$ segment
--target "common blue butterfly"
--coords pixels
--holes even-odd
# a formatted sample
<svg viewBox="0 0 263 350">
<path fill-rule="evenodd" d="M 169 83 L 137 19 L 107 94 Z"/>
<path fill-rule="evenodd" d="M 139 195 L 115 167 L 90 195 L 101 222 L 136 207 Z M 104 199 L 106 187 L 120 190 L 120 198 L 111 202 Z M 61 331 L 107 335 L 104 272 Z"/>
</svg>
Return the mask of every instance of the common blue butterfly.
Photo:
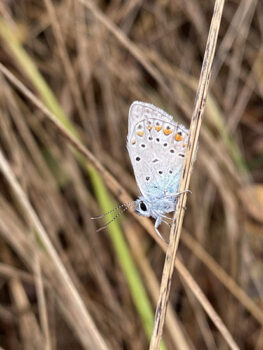
<svg viewBox="0 0 263 350">
<path fill-rule="evenodd" d="M 137 101 L 131 104 L 129 111 L 128 126 L 127 147 L 133 168 L 137 184 L 141 194 L 135 201 L 123 204 L 100 216 L 91 218 L 96 219 L 101 218 L 117 210 L 121 210 L 111 220 L 96 231 L 100 231 L 106 227 L 122 213 L 127 210 L 130 206 L 134 206 L 137 213 L 143 216 L 155 218 L 155 229 L 158 235 L 163 239 L 158 229 L 162 221 L 167 223 L 164 219 L 166 214 L 175 210 L 176 200 L 179 194 L 178 190 L 181 173 L 187 146 L 189 134 L 189 130 L 174 121 L 172 116 L 151 104 Z"/>
<path fill-rule="evenodd" d="M 174 121 L 172 116 L 151 104 L 137 101 L 134 101 L 130 107 L 129 111 L 128 126 L 127 147 L 133 168 L 137 184 L 141 193 L 135 202 L 135 211 L 142 216 L 151 217 L 155 218 L 155 229 L 158 235 L 162 238 L 160 233 L 158 227 L 166 216 L 164 215 L 175 210 L 176 201 L 181 173 L 188 141 L 189 130 Z"/>
</svg>

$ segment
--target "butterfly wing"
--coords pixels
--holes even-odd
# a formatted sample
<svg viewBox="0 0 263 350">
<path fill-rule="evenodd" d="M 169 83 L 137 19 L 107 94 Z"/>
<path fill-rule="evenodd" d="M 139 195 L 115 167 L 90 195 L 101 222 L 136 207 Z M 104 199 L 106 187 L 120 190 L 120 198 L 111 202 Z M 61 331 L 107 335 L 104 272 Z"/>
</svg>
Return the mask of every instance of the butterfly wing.
<svg viewBox="0 0 263 350">
<path fill-rule="evenodd" d="M 162 110 L 150 104 L 136 101 L 131 106 L 129 112 L 127 146 L 129 154 L 138 186 L 143 196 L 150 199 L 162 197 L 166 194 L 176 193 L 179 185 L 180 175 L 184 159 L 188 138 L 188 130 L 183 126 L 173 121 L 173 117 Z"/>
</svg>

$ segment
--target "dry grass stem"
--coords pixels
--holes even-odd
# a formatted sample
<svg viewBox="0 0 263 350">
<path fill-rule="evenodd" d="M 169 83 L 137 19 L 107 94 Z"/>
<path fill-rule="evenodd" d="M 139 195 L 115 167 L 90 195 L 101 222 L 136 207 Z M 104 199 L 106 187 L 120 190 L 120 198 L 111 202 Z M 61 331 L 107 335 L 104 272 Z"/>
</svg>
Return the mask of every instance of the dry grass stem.
<svg viewBox="0 0 263 350">
<path fill-rule="evenodd" d="M 92 1 L 88 0 L 34 1 L 22 0 L 0 2 L 0 116 L 0 188 L 0 347 L 4 349 L 85 349 L 107 347 L 118 350 L 125 348 L 142 350 L 148 347 L 154 325 L 154 309 L 158 299 L 163 262 L 168 246 L 156 236 L 152 221 L 131 211 L 121 215 L 101 232 L 95 232 L 111 219 L 111 214 L 98 220 L 89 220 L 111 210 L 116 206 L 133 200 L 139 195 L 126 148 L 128 107 L 135 100 L 149 102 L 173 115 L 175 121 L 187 126 L 192 118 L 195 97 L 214 3 L 195 1 Z M 263 289 L 262 240 L 263 177 L 262 154 L 262 37 L 263 7 L 259 0 L 225 2 L 202 126 L 198 140 L 198 155 L 191 178 L 192 195 L 188 196 L 180 247 L 173 266 L 171 257 L 169 274 L 175 268 L 177 275 L 167 296 L 167 312 L 160 350 L 238 347 L 258 350 L 262 348 L 263 313 L 260 302 Z M 205 96 L 207 86 L 203 87 L 204 95 L 200 92 L 195 107 L 201 113 L 204 106 L 199 103 Z M 184 182 L 187 189 L 186 174 L 190 173 L 192 153 L 188 151 L 188 165 L 184 172 Z M 160 225 L 160 231 L 166 239 L 169 234 L 168 225 Z M 198 136 L 191 126 L 191 150 Z M 211 61 L 206 60 L 206 69 L 201 73 L 208 72 Z M 179 227 L 184 213 L 176 220 Z M 186 198 L 184 194 L 180 199 L 181 207 Z M 208 51 L 215 49 L 212 43 Z"/>
<path fill-rule="evenodd" d="M 60 259 L 39 219 L 31 206 L 25 194 L 16 179 L 12 171 L 9 166 L 7 161 L 2 152 L 0 150 L 0 168 L 13 191 L 19 203 L 25 212 L 28 218 L 32 223 L 38 235 L 38 238 L 43 245 L 53 263 L 58 275 L 64 286 L 65 292 L 70 295 L 70 299 L 73 303 L 78 316 L 82 318 L 82 320 L 78 320 L 78 323 L 81 324 L 81 329 L 78 330 L 85 333 L 89 336 L 82 337 L 83 341 L 86 346 L 93 347 L 100 349 L 107 349 L 107 346 L 101 338 L 81 299 L 66 270 Z"/>
<path fill-rule="evenodd" d="M 126 192 L 92 155 L 89 150 L 82 145 L 75 137 L 70 134 L 60 122 L 56 120 L 55 116 L 50 112 L 46 108 L 36 97 L 3 66 L 0 63 L 0 69 L 4 75 L 32 101 L 55 125 L 61 133 L 70 143 L 77 150 L 90 161 L 101 174 L 112 191 L 118 198 L 118 199 L 124 203 L 132 201 L 130 197 Z M 177 262 L 175 265 L 185 282 L 203 307 L 211 319 L 218 328 L 221 333 L 226 339 L 227 342 L 234 343 L 230 334 L 222 321 L 196 283 L 182 263 L 177 258 Z M 132 212 L 136 219 L 140 221 L 145 228 L 162 247 L 167 255 L 167 249 L 163 242 L 157 237 L 148 220 L 143 219 Z"/>
<path fill-rule="evenodd" d="M 196 156 L 198 141 L 207 94 L 208 88 L 215 51 L 224 5 L 224 0 L 216 0 L 213 15 L 207 41 L 200 78 L 196 96 L 195 105 L 190 125 L 189 140 L 185 160 L 183 167 L 181 179 L 178 192 L 183 194 L 178 197 L 174 216 L 169 238 L 169 242 L 164 265 L 160 290 L 160 294 L 156 309 L 154 328 L 150 345 L 150 350 L 155 350 L 159 349 L 167 307 L 174 267 L 176 254 L 180 238 L 186 203 L 186 195 L 185 191 L 188 190 L 194 161 Z M 229 333 L 227 331 L 225 338 L 232 349 L 237 349 L 238 347 Z"/>
</svg>

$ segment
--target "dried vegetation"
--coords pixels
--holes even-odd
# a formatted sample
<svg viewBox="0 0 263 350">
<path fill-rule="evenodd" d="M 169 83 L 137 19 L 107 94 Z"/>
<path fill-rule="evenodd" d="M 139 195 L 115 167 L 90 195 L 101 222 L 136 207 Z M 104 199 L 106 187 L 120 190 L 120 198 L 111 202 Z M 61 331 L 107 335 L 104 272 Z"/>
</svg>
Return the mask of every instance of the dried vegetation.
<svg viewBox="0 0 263 350">
<path fill-rule="evenodd" d="M 189 124 L 214 2 L 184 1 L 109 1 L 69 0 L 19 1 L 5 0 L 0 3 L 0 84 L 0 258 L 0 346 L 6 349 L 144 349 L 148 347 L 163 264 L 165 246 L 156 238 L 151 222 L 129 213 L 114 222 L 103 232 L 95 233 L 104 221 L 94 222 L 88 218 L 114 208 L 116 200 L 127 201 L 138 194 L 126 148 L 128 106 L 134 99 L 150 102 L 164 109 L 185 125 Z M 263 280 L 262 250 L 263 244 L 263 45 L 263 4 L 256 0 L 226 1 L 217 47 L 197 159 L 191 182 L 192 193 L 189 197 L 164 332 L 163 349 L 226 349 L 226 334 L 216 326 L 218 314 L 240 349 L 263 349 L 263 312 L 262 308 Z M 51 111 L 57 123 L 50 121 L 50 115 L 26 93 L 26 87 Z M 23 85 L 7 76 L 10 71 Z M 81 141 L 90 152 L 83 151 L 77 140 Z M 168 228 L 162 225 L 162 232 L 168 232 Z"/>
</svg>

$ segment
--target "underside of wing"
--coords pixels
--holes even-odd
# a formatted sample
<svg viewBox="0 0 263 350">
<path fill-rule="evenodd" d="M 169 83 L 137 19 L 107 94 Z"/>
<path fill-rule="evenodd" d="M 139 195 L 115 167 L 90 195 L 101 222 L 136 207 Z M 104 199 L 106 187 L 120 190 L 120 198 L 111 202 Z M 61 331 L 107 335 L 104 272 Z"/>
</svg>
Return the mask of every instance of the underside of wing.
<svg viewBox="0 0 263 350">
<path fill-rule="evenodd" d="M 127 142 L 127 147 L 134 171 L 137 183 L 143 196 L 161 197 L 165 193 L 173 193 L 177 191 L 179 180 L 188 140 L 188 130 L 183 126 L 173 121 L 172 117 L 160 109 L 150 104 L 139 102 L 135 102 L 130 106 L 129 117 L 129 126 Z"/>
</svg>

